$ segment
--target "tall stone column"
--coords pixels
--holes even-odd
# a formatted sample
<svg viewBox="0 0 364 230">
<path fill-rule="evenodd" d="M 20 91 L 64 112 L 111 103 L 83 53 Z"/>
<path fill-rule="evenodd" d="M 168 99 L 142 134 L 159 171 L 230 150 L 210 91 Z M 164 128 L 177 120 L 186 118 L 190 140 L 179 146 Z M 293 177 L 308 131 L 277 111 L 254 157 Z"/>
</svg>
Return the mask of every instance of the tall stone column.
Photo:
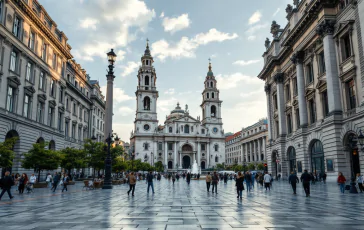
<svg viewBox="0 0 364 230">
<path fill-rule="evenodd" d="M 265 89 L 267 100 L 267 112 L 268 118 L 267 116 L 268 126 L 268 138 L 269 140 L 273 138 L 272 134 L 273 131 L 272 122 L 271 120 L 273 115 L 272 116 L 271 101 L 271 96 L 270 94 L 271 90 L 271 86 L 268 84 L 266 84 L 264 89 Z"/>
<path fill-rule="evenodd" d="M 327 91 L 329 111 L 329 115 L 341 115 L 343 110 L 342 109 L 340 85 L 339 75 L 337 65 L 336 51 L 333 37 L 335 22 L 334 20 L 329 20 L 325 19 L 323 22 L 318 25 L 316 30 L 317 34 L 323 38 L 324 54 L 326 71 L 327 87 Z"/>
<path fill-rule="evenodd" d="M 297 81 L 298 99 L 299 113 L 300 123 L 300 127 L 306 127 L 308 124 L 308 117 L 306 101 L 305 94 L 305 83 L 304 74 L 303 63 L 304 55 L 303 51 L 298 51 L 300 52 L 296 52 L 291 58 L 291 60 L 296 66 Z M 299 128 L 297 125 L 297 129 Z"/>
<path fill-rule="evenodd" d="M 165 162 L 165 167 L 168 167 L 168 144 L 169 143 L 165 142 L 165 160 L 164 158 Z"/>
<path fill-rule="evenodd" d="M 105 122 L 105 128 L 104 137 L 107 138 L 110 136 L 108 135 L 112 133 L 112 126 L 113 108 L 113 83 L 115 76 L 112 74 L 108 74 L 107 77 L 107 84 L 106 103 Z"/>
<path fill-rule="evenodd" d="M 173 168 L 175 169 L 178 167 L 176 165 L 178 161 L 177 156 L 177 142 L 174 142 L 174 155 L 173 164 Z"/>
<path fill-rule="evenodd" d="M 266 150 L 266 137 L 263 137 L 262 142 L 263 151 L 264 157 L 264 161 L 267 161 Z"/>
<path fill-rule="evenodd" d="M 261 144 L 260 138 L 256 141 L 258 141 L 258 158 L 259 160 L 257 161 L 261 161 L 260 154 L 261 156 L 261 146 L 260 142 Z"/>
<path fill-rule="evenodd" d="M 179 164 L 179 168 L 182 169 L 182 156 L 181 152 L 179 152 L 179 156 L 180 160 Z"/>
<path fill-rule="evenodd" d="M 206 143 L 207 157 L 207 168 L 211 168 L 209 167 L 210 165 L 210 154 L 209 147 L 209 143 Z"/>
<path fill-rule="evenodd" d="M 201 148 L 200 147 L 201 143 L 199 142 L 197 142 L 197 164 L 200 169 L 201 155 Z"/>
<path fill-rule="evenodd" d="M 286 120 L 285 111 L 284 92 L 284 87 L 283 85 L 284 77 L 283 73 L 277 73 L 274 78 L 275 81 L 277 85 L 277 98 L 278 110 L 279 130 L 279 134 L 280 136 L 284 136 L 287 134 L 286 129 Z"/>
<path fill-rule="evenodd" d="M 249 142 L 250 152 L 250 161 L 248 162 L 253 162 L 253 147 L 252 149 L 253 145 L 252 147 L 252 142 Z"/>
<path fill-rule="evenodd" d="M 244 146 L 245 150 L 245 154 L 246 162 L 248 162 L 248 143 L 245 143 Z"/>
</svg>

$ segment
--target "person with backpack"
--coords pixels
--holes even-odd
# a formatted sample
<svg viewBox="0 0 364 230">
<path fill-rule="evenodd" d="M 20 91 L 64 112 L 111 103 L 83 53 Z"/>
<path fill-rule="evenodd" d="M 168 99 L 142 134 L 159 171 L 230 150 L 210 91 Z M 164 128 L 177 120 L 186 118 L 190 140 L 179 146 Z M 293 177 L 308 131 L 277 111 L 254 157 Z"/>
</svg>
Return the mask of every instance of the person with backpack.
<svg viewBox="0 0 364 230">
<path fill-rule="evenodd" d="M 244 177 L 240 171 L 239 170 L 238 175 L 236 178 L 236 182 L 237 196 L 238 200 L 239 198 L 242 199 L 242 192 L 244 189 L 244 184 L 243 186 L 244 181 Z"/>
<path fill-rule="evenodd" d="M 290 183 L 293 190 L 293 194 L 296 195 L 296 186 L 299 182 L 299 180 L 296 174 L 292 171 L 291 174 L 288 179 L 289 183 L 289 185 Z"/>
<path fill-rule="evenodd" d="M 337 182 L 340 187 L 340 189 L 341 193 L 343 193 L 344 195 L 345 189 L 346 178 L 343 176 L 342 172 L 339 172 Z"/>
<path fill-rule="evenodd" d="M 219 177 L 216 172 L 217 171 L 215 171 L 212 177 L 212 193 L 214 193 L 214 187 L 215 189 L 216 194 L 218 194 L 217 191 L 217 185 L 219 181 Z"/>
<path fill-rule="evenodd" d="M 68 174 L 65 174 L 63 180 L 63 186 L 62 193 L 64 190 L 68 191 L 67 187 L 69 183 L 70 179 L 69 180 Z"/>
<path fill-rule="evenodd" d="M 310 195 L 310 183 L 312 179 L 311 175 L 309 174 L 307 170 L 304 170 L 304 172 L 301 176 L 301 179 L 300 177 L 302 184 L 303 182 L 303 187 L 305 191 L 306 197 L 309 197 Z"/>
<path fill-rule="evenodd" d="M 5 171 L 5 177 L 1 179 L 0 184 L 2 188 L 2 191 L 0 195 L 0 201 L 5 192 L 9 193 L 8 194 L 10 199 L 13 199 L 14 197 L 11 193 L 11 188 L 14 184 L 14 181 L 8 170 L 6 173 Z"/>
<path fill-rule="evenodd" d="M 152 173 L 152 172 L 151 170 L 147 176 L 146 180 L 147 180 L 148 187 L 147 188 L 147 192 L 149 195 L 149 189 L 151 186 L 153 194 L 156 192 L 154 192 L 154 188 L 153 181 L 154 177 Z"/>
<path fill-rule="evenodd" d="M 210 172 L 209 171 L 206 177 L 206 180 L 207 192 L 209 192 L 212 179 L 211 174 L 210 176 Z"/>
</svg>

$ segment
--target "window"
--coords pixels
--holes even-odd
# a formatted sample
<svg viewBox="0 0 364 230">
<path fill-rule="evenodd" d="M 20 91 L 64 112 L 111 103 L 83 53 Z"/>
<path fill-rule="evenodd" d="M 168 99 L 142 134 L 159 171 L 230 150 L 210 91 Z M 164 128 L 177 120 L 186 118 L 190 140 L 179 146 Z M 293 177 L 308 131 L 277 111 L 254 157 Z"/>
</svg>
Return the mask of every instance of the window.
<svg viewBox="0 0 364 230">
<path fill-rule="evenodd" d="M 314 75 L 313 71 L 313 67 L 312 63 L 310 63 L 306 65 L 306 80 L 307 80 L 306 84 L 309 84 L 313 82 Z"/>
<path fill-rule="evenodd" d="M 17 16 L 15 16 L 14 19 L 13 30 L 13 34 L 18 38 L 20 38 L 21 25 L 21 21 L 19 17 Z"/>
<path fill-rule="evenodd" d="M 43 42 L 41 54 L 41 58 L 45 61 L 47 61 L 47 45 L 43 39 Z"/>
<path fill-rule="evenodd" d="M 315 123 L 316 121 L 316 109 L 314 99 L 310 99 L 312 100 L 309 100 L 309 106 L 310 114 L 310 118 L 311 124 Z"/>
<path fill-rule="evenodd" d="M 274 110 L 277 110 L 278 108 L 277 95 L 278 94 L 274 94 L 273 96 Z"/>
<path fill-rule="evenodd" d="M 99 129 L 99 119 L 97 119 L 97 129 Z"/>
<path fill-rule="evenodd" d="M 277 121 L 274 123 L 276 124 L 275 129 L 276 127 L 276 136 L 278 139 L 279 135 L 279 122 Z"/>
<path fill-rule="evenodd" d="M 349 4 L 349 0 L 341 0 L 339 5 L 339 9 L 343 9 Z"/>
<path fill-rule="evenodd" d="M 290 101 L 290 86 L 288 83 L 285 87 L 285 92 L 286 102 L 289 101 Z"/>
<path fill-rule="evenodd" d="M 214 97 L 214 93 L 213 92 L 211 96 L 212 96 L 213 99 Z"/>
<path fill-rule="evenodd" d="M 76 126 L 76 124 L 72 124 L 72 130 L 71 137 L 74 138 L 75 138 Z"/>
<path fill-rule="evenodd" d="M 205 151 L 205 144 L 201 144 L 201 151 Z"/>
<path fill-rule="evenodd" d="M 54 79 L 51 79 L 50 84 L 50 95 L 54 97 L 55 97 L 55 83 L 56 83 Z"/>
<path fill-rule="evenodd" d="M 64 99 L 63 93 L 64 95 L 64 91 L 63 87 L 60 87 L 59 90 L 59 102 L 62 103 L 63 103 L 63 97 Z"/>
<path fill-rule="evenodd" d="M 352 79 L 346 83 L 347 88 L 348 102 L 348 110 L 350 110 L 356 108 L 356 96 L 354 80 Z"/>
<path fill-rule="evenodd" d="M 216 107 L 217 106 L 213 105 L 211 107 L 211 117 L 215 117 L 216 115 Z"/>
<path fill-rule="evenodd" d="M 49 106 L 48 115 L 48 126 L 52 127 L 53 126 L 54 114 L 54 108 L 50 107 Z"/>
<path fill-rule="evenodd" d="M 184 127 L 184 133 L 189 133 L 189 125 L 186 124 Z"/>
<path fill-rule="evenodd" d="M 287 128 L 288 134 L 292 133 L 292 125 L 291 114 L 288 114 L 287 117 Z"/>
<path fill-rule="evenodd" d="M 213 88 L 213 82 L 210 82 L 210 87 Z"/>
<path fill-rule="evenodd" d="M 163 149 L 163 145 L 160 141 L 158 144 L 158 150 L 162 150 Z"/>
<path fill-rule="evenodd" d="M 82 107 L 80 105 L 79 110 L 79 117 L 82 118 Z"/>
<path fill-rule="evenodd" d="M 15 108 L 14 110 L 15 96 L 15 88 L 14 88 L 10 86 L 8 86 L 7 101 L 7 106 L 6 104 L 7 111 L 12 112 L 14 112 Z"/>
<path fill-rule="evenodd" d="M 219 150 L 219 147 L 216 143 L 214 146 L 214 150 L 217 151 Z"/>
<path fill-rule="evenodd" d="M 209 97 L 209 93 L 206 94 L 207 100 Z"/>
<path fill-rule="evenodd" d="M 76 103 L 73 103 L 73 114 L 76 115 Z"/>
<path fill-rule="evenodd" d="M 87 121 L 88 121 L 87 112 L 88 111 L 84 110 L 84 120 Z"/>
<path fill-rule="evenodd" d="M 36 118 L 37 122 L 42 123 L 43 123 L 43 115 L 44 107 L 44 103 L 40 102 L 38 102 L 37 107 L 37 116 Z"/>
<path fill-rule="evenodd" d="M 75 80 L 74 84 L 77 89 L 78 87 L 78 82 L 76 81 Z"/>
<path fill-rule="evenodd" d="M 145 76 L 145 85 L 148 86 L 149 84 L 149 76 Z"/>
<path fill-rule="evenodd" d="M 149 112 L 150 108 L 150 102 L 151 104 L 150 99 L 147 95 L 144 99 L 143 103 L 144 109 L 144 110 L 148 110 Z"/>
<path fill-rule="evenodd" d="M 62 62 L 61 72 L 61 76 L 64 77 L 65 71 L 65 62 Z"/>
<path fill-rule="evenodd" d="M 144 150 L 148 150 L 149 148 L 149 142 L 148 144 L 147 142 L 143 144 Z"/>
<path fill-rule="evenodd" d="M 351 43 L 349 34 L 347 34 L 341 38 L 341 45 L 342 57 L 342 61 L 344 61 L 348 58 L 351 57 L 352 53 L 351 55 Z"/>
<path fill-rule="evenodd" d="M 28 41 L 28 46 L 30 49 L 34 51 L 35 37 L 35 33 L 31 31 L 30 30 Z"/>
<path fill-rule="evenodd" d="M 44 72 L 40 72 L 39 83 L 39 89 L 40 89 L 44 90 L 44 86 L 45 80 Z"/>
<path fill-rule="evenodd" d="M 215 156 L 215 163 L 219 162 L 218 157 L 219 156 Z"/>
<path fill-rule="evenodd" d="M 172 127 L 169 127 L 169 133 L 172 133 L 173 129 L 172 131 Z"/>
<path fill-rule="evenodd" d="M 32 73 L 32 63 L 28 62 L 26 66 L 26 80 L 30 82 L 32 81 L 32 75 L 31 77 Z"/>
<path fill-rule="evenodd" d="M 93 126 L 95 126 L 95 116 L 93 116 Z"/>
<path fill-rule="evenodd" d="M 4 6 L 3 3 L 5 1 L 1 0 L 0 1 L 0 25 L 2 22 L 3 10 Z"/>
<path fill-rule="evenodd" d="M 24 99 L 23 114 L 24 117 L 29 118 L 30 114 L 30 97 L 29 95 L 25 95 Z"/>
<path fill-rule="evenodd" d="M 295 111 L 296 115 L 296 118 L 297 130 L 300 126 L 300 120 L 299 109 L 296 109 L 296 113 Z"/>
<path fill-rule="evenodd" d="M 326 72 L 325 60 L 324 55 L 324 51 L 322 51 L 318 56 L 318 57 L 319 73 L 322 74 Z"/>
<path fill-rule="evenodd" d="M 78 127 L 78 140 L 81 140 L 82 128 L 83 127 Z"/>
<path fill-rule="evenodd" d="M 298 93 L 297 78 L 293 78 L 293 83 L 294 91 L 294 95 L 295 97 Z"/>
<path fill-rule="evenodd" d="M 60 111 L 58 114 L 58 123 L 57 127 L 59 131 L 62 131 L 62 127 L 63 121 L 62 123 L 63 119 L 63 115 Z"/>
<path fill-rule="evenodd" d="M 205 129 L 201 129 L 201 133 L 204 134 L 205 134 Z"/>
<path fill-rule="evenodd" d="M 18 54 L 17 52 L 13 51 L 11 52 L 10 63 L 10 70 L 14 72 L 16 72 L 17 68 Z"/>
<path fill-rule="evenodd" d="M 191 132 L 193 132 L 193 126 L 191 126 Z"/>
<path fill-rule="evenodd" d="M 326 91 L 322 93 L 322 100 L 323 112 L 324 116 L 327 116 L 329 112 L 328 101 L 327 91 Z"/>
<path fill-rule="evenodd" d="M 68 137 L 69 137 L 69 121 L 65 121 L 65 136 Z"/>
<path fill-rule="evenodd" d="M 57 56 L 54 52 L 53 57 L 52 63 L 53 69 L 55 69 L 57 68 Z"/>
<path fill-rule="evenodd" d="M 168 143 L 168 150 L 173 150 L 173 143 Z"/>
</svg>

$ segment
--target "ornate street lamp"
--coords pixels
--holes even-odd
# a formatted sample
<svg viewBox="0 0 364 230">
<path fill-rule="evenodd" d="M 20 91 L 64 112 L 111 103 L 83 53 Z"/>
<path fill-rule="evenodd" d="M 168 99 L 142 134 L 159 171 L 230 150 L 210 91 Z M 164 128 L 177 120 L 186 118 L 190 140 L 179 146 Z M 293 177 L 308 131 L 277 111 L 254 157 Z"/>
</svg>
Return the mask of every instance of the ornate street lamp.
<svg viewBox="0 0 364 230">
<path fill-rule="evenodd" d="M 112 184 L 111 171 L 112 161 L 111 157 L 111 153 L 110 148 L 111 150 L 111 145 L 113 142 L 113 134 L 112 136 L 110 132 L 109 135 L 107 139 L 105 140 L 107 144 L 107 156 L 105 160 L 105 175 L 104 184 L 102 188 L 103 189 L 112 189 Z"/>
</svg>

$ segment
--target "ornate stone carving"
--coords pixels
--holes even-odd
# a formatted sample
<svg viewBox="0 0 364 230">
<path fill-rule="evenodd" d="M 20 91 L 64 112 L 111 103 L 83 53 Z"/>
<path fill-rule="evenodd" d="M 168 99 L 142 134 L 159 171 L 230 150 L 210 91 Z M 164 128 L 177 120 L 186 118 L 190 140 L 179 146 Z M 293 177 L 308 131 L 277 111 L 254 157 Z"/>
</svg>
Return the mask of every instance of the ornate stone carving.
<svg viewBox="0 0 364 230">
<path fill-rule="evenodd" d="M 277 73 L 274 77 L 274 81 L 277 83 L 283 83 L 284 79 L 284 74 L 282 73 Z"/>
<path fill-rule="evenodd" d="M 271 88 L 272 87 L 268 84 L 267 83 L 264 87 L 265 92 L 268 93 L 270 92 Z"/>
<path fill-rule="evenodd" d="M 267 51 L 269 47 L 271 42 L 270 42 L 269 38 L 266 38 L 265 43 L 265 47 Z"/>
<path fill-rule="evenodd" d="M 324 37 L 327 35 L 332 35 L 334 33 L 335 27 L 335 20 L 325 20 L 317 26 L 316 31 L 316 32 L 319 36 Z"/>
<path fill-rule="evenodd" d="M 299 51 L 295 53 L 294 53 L 291 58 L 290 58 L 292 62 L 296 65 L 298 64 L 302 64 L 304 57 L 304 52 L 300 51 Z"/>
<path fill-rule="evenodd" d="M 274 38 L 277 38 L 278 36 L 279 28 L 280 30 L 280 25 L 275 22 L 277 21 L 273 21 L 271 27 L 271 31 L 270 31 Z"/>
<path fill-rule="evenodd" d="M 9 14 L 7 14 L 7 20 L 10 24 L 12 21 L 13 20 L 11 15 Z"/>
<path fill-rule="evenodd" d="M 293 0 L 293 6 L 294 4 L 295 8 L 298 8 L 298 6 L 300 2 L 300 0 Z"/>
</svg>

